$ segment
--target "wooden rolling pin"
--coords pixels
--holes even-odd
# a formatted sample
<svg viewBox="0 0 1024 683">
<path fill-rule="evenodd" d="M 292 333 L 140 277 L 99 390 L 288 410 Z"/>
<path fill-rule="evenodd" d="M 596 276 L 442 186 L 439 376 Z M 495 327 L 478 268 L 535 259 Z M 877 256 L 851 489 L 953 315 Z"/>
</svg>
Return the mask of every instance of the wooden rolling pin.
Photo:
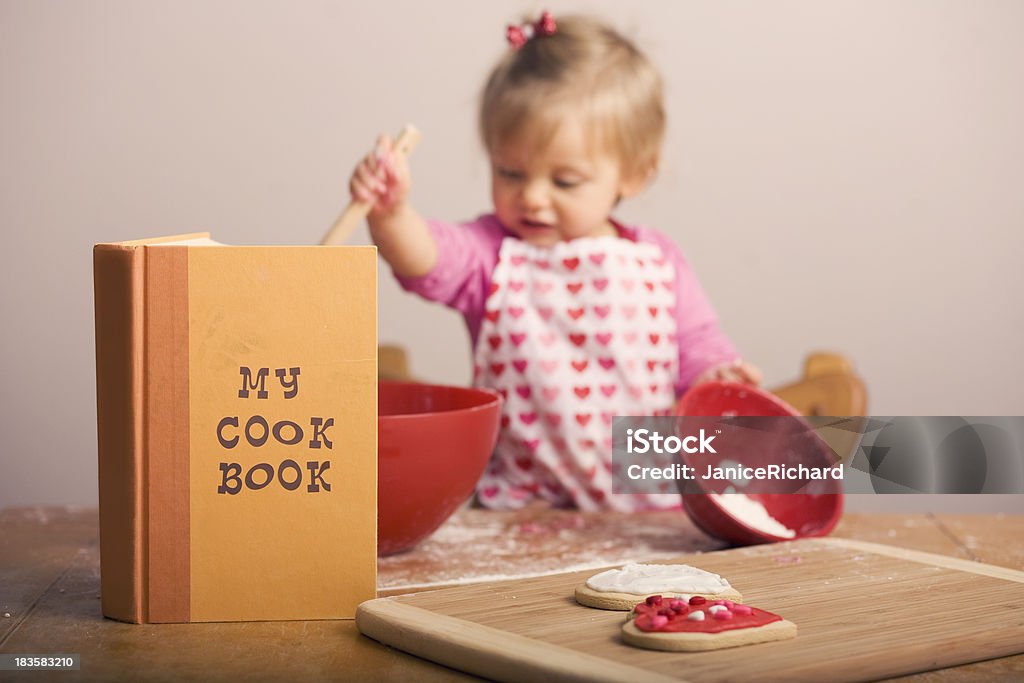
<svg viewBox="0 0 1024 683">
<path fill-rule="evenodd" d="M 353 200 L 336 220 L 333 226 L 326 234 L 321 241 L 320 245 L 339 245 L 345 243 L 352 233 L 366 217 L 372 207 L 369 203 Z M 421 134 L 413 125 L 406 125 L 395 139 L 393 148 L 397 154 L 408 156 L 419 141 Z"/>
</svg>

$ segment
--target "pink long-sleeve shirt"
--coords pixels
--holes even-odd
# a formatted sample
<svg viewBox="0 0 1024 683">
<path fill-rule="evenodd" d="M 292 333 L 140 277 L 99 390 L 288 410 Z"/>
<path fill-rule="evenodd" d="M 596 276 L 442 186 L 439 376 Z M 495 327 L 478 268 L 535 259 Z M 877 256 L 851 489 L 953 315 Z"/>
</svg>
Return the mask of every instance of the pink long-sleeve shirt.
<svg viewBox="0 0 1024 683">
<path fill-rule="evenodd" d="M 501 244 L 504 239 L 518 239 L 504 228 L 494 214 L 487 214 L 469 222 L 455 224 L 434 220 L 426 221 L 437 246 L 438 259 L 432 271 L 420 277 L 396 277 L 402 287 L 429 300 L 442 303 L 459 311 L 464 317 L 474 349 L 477 343 L 493 272 L 497 264 Z M 657 245 L 675 267 L 676 319 L 678 326 L 679 372 L 675 385 L 676 396 L 680 395 L 702 371 L 712 366 L 739 358 L 735 348 L 719 327 L 717 317 L 694 273 L 679 249 L 666 235 L 652 228 L 614 223 L 621 239 Z"/>
</svg>

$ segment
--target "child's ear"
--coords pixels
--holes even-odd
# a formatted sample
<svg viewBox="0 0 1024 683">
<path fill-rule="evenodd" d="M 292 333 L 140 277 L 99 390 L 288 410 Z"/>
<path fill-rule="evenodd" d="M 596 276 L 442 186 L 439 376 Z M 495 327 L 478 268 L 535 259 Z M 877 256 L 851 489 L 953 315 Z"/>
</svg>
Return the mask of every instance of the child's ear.
<svg viewBox="0 0 1024 683">
<path fill-rule="evenodd" d="M 653 181 L 657 174 L 657 163 L 652 163 L 644 169 L 639 170 L 627 177 L 624 177 L 620 185 L 619 199 L 624 199 L 632 197 L 638 194 L 642 191 Z"/>
</svg>

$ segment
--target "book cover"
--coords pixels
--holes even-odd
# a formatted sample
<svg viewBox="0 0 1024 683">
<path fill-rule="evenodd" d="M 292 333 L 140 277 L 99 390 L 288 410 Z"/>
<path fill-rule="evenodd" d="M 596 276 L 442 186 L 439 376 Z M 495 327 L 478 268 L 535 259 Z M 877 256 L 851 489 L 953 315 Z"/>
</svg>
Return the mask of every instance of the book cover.
<svg viewBox="0 0 1024 683">
<path fill-rule="evenodd" d="M 220 245 L 201 233 L 94 246 L 102 609 L 107 617 L 138 623 L 352 618 L 359 603 L 376 595 L 376 249 L 372 247 L 240 247 Z"/>
</svg>

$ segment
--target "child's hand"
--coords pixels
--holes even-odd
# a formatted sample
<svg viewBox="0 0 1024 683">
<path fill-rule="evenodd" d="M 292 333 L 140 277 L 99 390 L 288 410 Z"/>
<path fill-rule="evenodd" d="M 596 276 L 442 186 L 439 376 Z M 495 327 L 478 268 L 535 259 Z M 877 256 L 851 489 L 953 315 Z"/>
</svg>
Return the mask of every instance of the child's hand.
<svg viewBox="0 0 1024 683">
<path fill-rule="evenodd" d="M 737 382 L 756 386 L 760 384 L 763 378 L 761 371 L 756 367 L 739 359 L 734 361 L 720 364 L 709 368 L 703 372 L 691 384 L 696 385 L 711 381 L 724 381 Z"/>
<path fill-rule="evenodd" d="M 386 135 L 382 135 L 378 140 L 374 150 L 369 153 L 354 170 L 350 180 L 350 191 L 353 199 L 372 205 L 370 215 L 386 215 L 393 212 L 404 203 L 410 189 L 410 175 L 407 161 L 403 155 L 395 152 L 392 139 Z"/>
</svg>

